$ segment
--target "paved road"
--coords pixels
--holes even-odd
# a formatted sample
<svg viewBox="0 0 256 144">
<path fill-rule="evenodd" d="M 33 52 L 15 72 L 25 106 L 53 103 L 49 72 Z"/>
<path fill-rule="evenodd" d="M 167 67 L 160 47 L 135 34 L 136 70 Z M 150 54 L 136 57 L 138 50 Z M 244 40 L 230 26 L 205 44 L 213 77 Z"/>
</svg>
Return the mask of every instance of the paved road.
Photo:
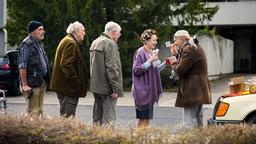
<svg viewBox="0 0 256 144">
<path fill-rule="evenodd" d="M 157 126 L 162 126 L 172 128 L 182 122 L 182 118 L 183 109 L 174 107 L 175 102 L 176 98 L 176 93 L 170 92 L 164 92 L 159 102 L 158 106 L 155 106 L 154 113 L 154 118 L 151 123 L 152 125 Z M 130 92 L 125 92 L 125 96 L 123 98 L 119 98 L 117 105 L 117 123 L 123 126 L 127 127 L 134 126 L 136 122 L 134 104 L 132 96 Z M 227 83 L 230 81 L 230 77 L 234 77 L 243 74 L 235 74 L 219 80 L 212 81 L 211 83 L 212 93 L 212 97 L 213 103 L 209 105 L 204 105 L 203 109 L 204 113 L 204 123 L 205 125 L 207 120 L 211 117 L 214 106 L 219 96 L 220 96 L 227 91 L 228 87 Z M 81 98 L 77 109 L 76 117 L 82 120 L 82 121 L 91 123 L 92 119 L 92 107 L 94 99 L 91 93 L 88 93 L 86 98 Z M 47 92 L 45 98 L 44 106 L 44 110 L 45 114 L 52 116 L 59 116 L 59 106 L 57 97 L 55 92 Z M 8 97 L 8 112 L 12 114 L 20 114 L 24 113 L 25 109 L 25 101 L 22 95 L 18 97 Z M 244 75 L 246 80 L 255 75 Z"/>
<path fill-rule="evenodd" d="M 183 117 L 182 112 L 183 114 L 183 109 L 174 107 L 175 97 L 176 99 L 176 93 L 164 93 L 158 105 L 155 106 L 154 113 L 154 118 L 151 122 L 152 126 L 161 126 L 167 128 L 172 129 L 182 123 Z M 117 124 L 123 127 L 134 127 L 136 123 L 135 114 L 135 109 L 133 100 L 130 93 L 126 92 L 124 98 L 120 98 L 117 104 L 117 121 L 116 119 Z M 88 93 L 87 97 L 80 99 L 79 104 L 77 108 L 76 117 L 87 123 L 92 123 L 92 115 L 93 105 L 94 99 L 91 93 Z M 47 92 L 44 105 L 44 114 L 52 116 L 59 116 L 59 107 L 58 100 L 54 92 Z M 11 114 L 19 115 L 24 113 L 26 106 L 23 96 L 17 97 L 8 97 L 8 113 Z M 203 112 L 204 110 L 204 123 L 206 126 L 206 121 L 210 118 L 212 113 L 212 109 L 210 105 L 204 107 Z"/>
<path fill-rule="evenodd" d="M 164 127 L 170 129 L 172 129 L 178 126 L 182 123 L 183 115 L 182 116 L 183 110 L 184 109 L 173 107 L 155 107 L 154 110 L 154 118 L 151 122 L 151 125 L 155 127 L 160 127 L 158 126 Z M 116 122 L 119 126 L 124 127 L 134 127 L 136 123 L 135 114 L 135 110 L 133 106 L 118 106 L 117 109 L 117 118 Z M 92 112 L 93 106 L 91 105 L 79 105 L 77 108 L 76 117 L 80 119 L 82 121 L 86 123 L 92 124 Z M 23 113 L 25 109 L 26 105 L 22 103 L 9 103 L 8 106 L 8 113 L 18 115 Z M 45 104 L 44 107 L 44 114 L 46 114 L 52 116 L 58 116 L 59 114 L 59 105 L 55 104 Z M 211 116 L 207 114 L 213 110 L 210 108 L 203 108 L 204 114 L 204 121 L 206 126 L 206 120 Z"/>
</svg>

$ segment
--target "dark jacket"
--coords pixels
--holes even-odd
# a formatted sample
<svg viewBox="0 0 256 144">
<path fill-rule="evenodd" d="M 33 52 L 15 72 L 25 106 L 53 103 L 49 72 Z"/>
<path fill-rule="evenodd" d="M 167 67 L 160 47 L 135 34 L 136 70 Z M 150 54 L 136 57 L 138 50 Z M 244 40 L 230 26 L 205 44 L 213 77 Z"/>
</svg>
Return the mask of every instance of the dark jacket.
<svg viewBox="0 0 256 144">
<path fill-rule="evenodd" d="M 175 106 L 180 107 L 184 107 L 185 105 L 202 104 L 211 104 L 210 85 L 208 78 L 207 62 L 205 54 L 203 50 L 199 44 L 196 44 L 197 47 L 192 46 L 188 43 L 181 47 L 181 51 L 180 55 L 179 62 L 173 66 L 175 72 L 179 75 L 180 81 L 180 86 Z"/>
<path fill-rule="evenodd" d="M 78 44 L 73 36 L 69 34 L 62 39 L 58 46 L 56 50 L 56 52 L 52 75 L 51 83 L 50 85 L 50 89 L 58 92 L 66 96 L 73 97 L 85 97 L 87 92 L 89 81 L 89 77 L 83 57 L 78 46 Z"/>
<path fill-rule="evenodd" d="M 42 65 L 40 61 L 39 50 L 35 44 L 35 43 L 32 37 L 30 36 L 28 36 L 28 37 L 24 39 L 20 45 L 19 50 L 19 54 L 20 58 L 21 56 L 20 50 L 23 48 L 28 48 L 28 63 L 26 70 L 27 68 L 27 81 L 29 86 L 32 87 L 40 87 L 42 84 L 44 79 L 48 84 L 50 79 L 48 59 L 46 55 L 46 54 L 43 55 L 47 65 L 47 74 L 45 75 L 43 74 L 43 70 Z M 43 48 L 43 44 L 40 42 L 41 47 Z M 45 53 L 44 51 L 43 49 L 44 54 Z"/>
</svg>

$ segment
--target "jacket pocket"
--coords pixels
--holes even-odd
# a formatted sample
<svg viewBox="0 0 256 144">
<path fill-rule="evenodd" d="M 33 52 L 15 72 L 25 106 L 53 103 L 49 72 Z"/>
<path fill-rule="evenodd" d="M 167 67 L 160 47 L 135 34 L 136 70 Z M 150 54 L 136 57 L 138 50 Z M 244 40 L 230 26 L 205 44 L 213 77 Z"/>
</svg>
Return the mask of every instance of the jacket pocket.
<svg viewBox="0 0 256 144">
<path fill-rule="evenodd" d="M 34 71 L 30 72 L 32 71 L 30 71 L 27 76 L 28 78 L 27 77 L 28 81 L 28 85 L 32 87 L 37 87 L 41 86 L 43 82 L 43 77 L 38 73 L 40 72 Z"/>
<path fill-rule="evenodd" d="M 70 88 L 69 86 L 71 93 L 78 94 L 79 93 L 80 95 L 81 91 L 81 83 L 79 78 L 72 78 L 68 79 L 68 81 Z"/>
<path fill-rule="evenodd" d="M 182 96 L 183 95 L 185 95 L 185 93 L 188 87 L 188 80 L 184 79 L 181 79 L 180 82 L 181 88 L 180 88 Z"/>
<path fill-rule="evenodd" d="M 29 63 L 34 66 L 37 65 L 39 65 L 40 61 L 38 54 L 36 51 L 32 51 L 30 58 Z"/>
</svg>

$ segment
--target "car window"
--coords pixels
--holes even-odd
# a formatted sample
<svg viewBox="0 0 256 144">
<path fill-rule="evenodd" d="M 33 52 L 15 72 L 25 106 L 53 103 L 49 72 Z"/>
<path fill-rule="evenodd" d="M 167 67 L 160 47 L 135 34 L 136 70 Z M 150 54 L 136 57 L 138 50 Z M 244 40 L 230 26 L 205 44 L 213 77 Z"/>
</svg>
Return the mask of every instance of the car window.
<svg viewBox="0 0 256 144">
<path fill-rule="evenodd" d="M 5 57 L 0 57 L 0 65 L 5 64 L 9 64 L 9 60 L 7 56 L 3 56 Z"/>
<path fill-rule="evenodd" d="M 2 57 L 0 57 L 0 64 L 2 64 L 4 60 L 4 58 Z"/>
<path fill-rule="evenodd" d="M 10 65 L 15 66 L 17 65 L 17 61 L 18 53 L 17 51 L 12 51 L 14 52 L 11 52 L 7 54 L 9 58 L 10 64 Z"/>
</svg>

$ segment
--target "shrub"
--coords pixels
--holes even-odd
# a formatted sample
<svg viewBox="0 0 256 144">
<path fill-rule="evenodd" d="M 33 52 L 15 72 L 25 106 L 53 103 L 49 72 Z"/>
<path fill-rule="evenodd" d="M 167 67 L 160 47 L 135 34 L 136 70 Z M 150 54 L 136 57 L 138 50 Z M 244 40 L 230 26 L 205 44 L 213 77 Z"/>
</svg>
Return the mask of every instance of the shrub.
<svg viewBox="0 0 256 144">
<path fill-rule="evenodd" d="M 111 144 L 160 144 L 162 143 L 167 144 L 195 144 L 193 143 L 204 144 L 206 143 L 211 144 L 242 144 L 246 143 L 250 144 L 256 142 L 256 126 L 243 124 L 237 125 L 229 125 L 213 126 L 197 129 L 175 132 L 175 133 L 166 129 L 160 128 L 157 129 L 151 128 L 140 130 L 123 128 L 121 127 L 95 127 L 82 123 L 78 119 L 70 118 L 54 117 L 44 116 L 43 118 L 24 116 L 7 116 L 0 116 L 0 143 L 7 144 L 33 144 L 37 143 L 44 144 Z"/>
<path fill-rule="evenodd" d="M 239 124 L 235 125 L 234 123 L 233 125 L 229 124 L 231 125 L 226 125 L 212 126 L 200 129 L 195 129 L 192 131 L 181 133 L 177 135 L 176 136 L 176 140 L 177 138 L 179 143 L 185 143 L 190 144 L 188 143 L 209 144 L 252 144 L 256 143 L 256 126 L 254 125 Z"/>
</svg>

